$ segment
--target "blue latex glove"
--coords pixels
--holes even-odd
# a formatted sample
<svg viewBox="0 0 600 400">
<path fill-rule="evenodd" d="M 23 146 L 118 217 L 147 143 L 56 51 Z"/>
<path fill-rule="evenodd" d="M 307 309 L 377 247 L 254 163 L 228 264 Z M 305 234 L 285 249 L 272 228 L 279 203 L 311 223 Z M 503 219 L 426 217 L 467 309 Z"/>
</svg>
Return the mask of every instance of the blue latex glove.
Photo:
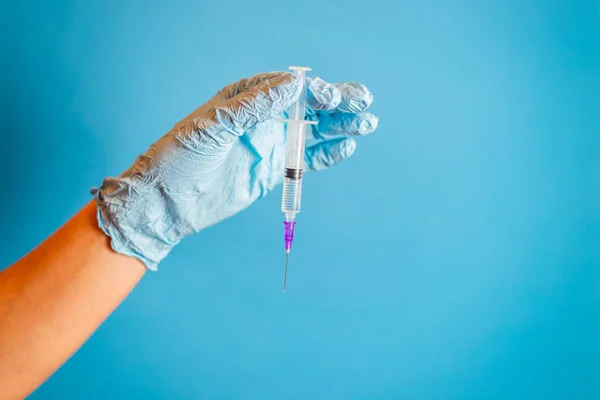
<svg viewBox="0 0 600 400">
<path fill-rule="evenodd" d="M 120 253 L 138 258 L 151 270 L 156 270 L 158 264 L 181 239 L 238 213 L 269 192 L 283 180 L 286 128 L 284 124 L 275 120 L 300 96 L 301 84 L 292 73 L 277 72 L 261 74 L 235 83 L 224 88 L 213 98 L 179 123 L 158 141 L 128 169 L 117 178 L 107 177 L 100 188 L 92 191 L 97 197 L 99 225 L 110 238 L 113 249 Z M 351 156 L 357 143 L 350 136 L 370 134 L 376 127 L 378 121 L 375 116 L 364 111 L 371 104 L 372 96 L 363 85 L 356 83 L 329 84 L 318 78 L 308 81 L 307 89 L 308 117 L 319 122 L 307 132 L 305 170 L 323 170 Z"/>
</svg>

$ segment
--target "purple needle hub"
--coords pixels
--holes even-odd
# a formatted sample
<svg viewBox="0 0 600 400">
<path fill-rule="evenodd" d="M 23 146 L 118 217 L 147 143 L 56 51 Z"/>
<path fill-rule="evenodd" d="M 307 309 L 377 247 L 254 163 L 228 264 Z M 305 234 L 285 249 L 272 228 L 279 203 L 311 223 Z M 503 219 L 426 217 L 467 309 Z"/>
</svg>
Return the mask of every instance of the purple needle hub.
<svg viewBox="0 0 600 400">
<path fill-rule="evenodd" d="M 291 250 L 294 234 L 294 230 L 295 222 L 284 221 L 284 235 L 285 247 L 287 253 Z"/>
</svg>

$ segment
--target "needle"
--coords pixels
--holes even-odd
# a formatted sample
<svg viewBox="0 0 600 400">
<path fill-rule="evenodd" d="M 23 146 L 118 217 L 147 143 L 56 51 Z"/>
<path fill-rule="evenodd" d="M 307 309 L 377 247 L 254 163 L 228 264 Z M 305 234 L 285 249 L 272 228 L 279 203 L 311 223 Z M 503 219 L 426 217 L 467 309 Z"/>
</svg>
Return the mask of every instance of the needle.
<svg viewBox="0 0 600 400">
<path fill-rule="evenodd" d="M 286 285 L 287 277 L 288 267 L 289 255 L 289 251 L 286 251 L 286 265 L 284 279 L 284 293 L 286 290 Z"/>
</svg>

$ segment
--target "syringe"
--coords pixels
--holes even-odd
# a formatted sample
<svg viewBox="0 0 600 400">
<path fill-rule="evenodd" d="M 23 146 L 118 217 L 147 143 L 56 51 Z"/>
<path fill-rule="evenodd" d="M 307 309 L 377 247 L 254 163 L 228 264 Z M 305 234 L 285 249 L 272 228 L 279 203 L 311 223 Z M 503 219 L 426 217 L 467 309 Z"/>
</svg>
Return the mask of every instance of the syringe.
<svg viewBox="0 0 600 400">
<path fill-rule="evenodd" d="M 300 210 L 301 204 L 302 182 L 302 176 L 304 164 L 306 129 L 306 125 L 316 124 L 316 121 L 305 121 L 306 101 L 306 71 L 312 70 L 307 67 L 295 67 L 293 66 L 288 68 L 293 71 L 302 82 L 302 92 L 297 102 L 292 105 L 289 112 L 289 119 L 285 120 L 288 124 L 283 190 L 282 203 L 282 210 L 285 214 L 284 229 L 284 238 L 286 254 L 286 265 L 284 279 L 284 291 L 286 290 L 286 286 L 289 256 L 294 236 L 295 219 Z"/>
</svg>

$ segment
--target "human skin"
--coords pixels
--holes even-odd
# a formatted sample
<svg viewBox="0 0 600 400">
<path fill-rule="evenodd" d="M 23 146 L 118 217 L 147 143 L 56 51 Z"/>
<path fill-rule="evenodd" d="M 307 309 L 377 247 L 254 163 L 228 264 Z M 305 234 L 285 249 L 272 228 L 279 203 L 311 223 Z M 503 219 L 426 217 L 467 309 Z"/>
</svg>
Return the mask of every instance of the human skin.
<svg viewBox="0 0 600 400">
<path fill-rule="evenodd" d="M 93 333 L 139 282 L 146 270 L 140 260 L 114 252 L 110 246 L 110 239 L 98 227 L 95 202 L 91 202 L 44 242 L 17 262 L 0 273 L 0 399 L 23 399 L 38 387 L 72 355 Z"/>
</svg>

